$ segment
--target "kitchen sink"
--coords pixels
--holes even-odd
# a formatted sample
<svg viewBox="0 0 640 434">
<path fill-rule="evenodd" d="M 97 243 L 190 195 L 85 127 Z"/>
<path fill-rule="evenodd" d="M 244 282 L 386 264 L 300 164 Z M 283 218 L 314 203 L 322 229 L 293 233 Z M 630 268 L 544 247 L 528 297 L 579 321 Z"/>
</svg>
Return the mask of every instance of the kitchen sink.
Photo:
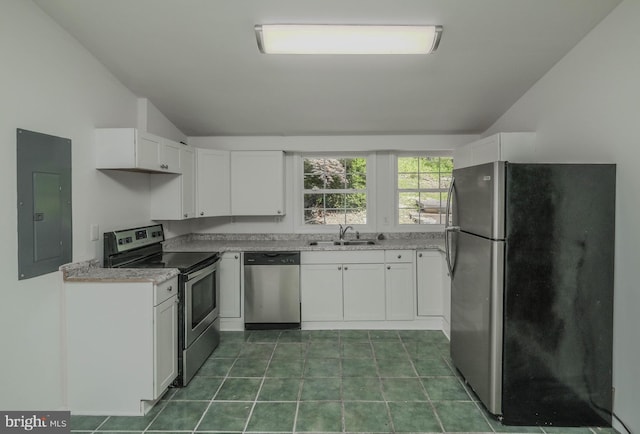
<svg viewBox="0 0 640 434">
<path fill-rule="evenodd" d="M 352 246 L 371 245 L 375 245 L 377 241 L 373 240 L 355 239 L 353 240 L 345 240 L 315 241 L 310 241 L 309 244 L 311 246 Z"/>
</svg>

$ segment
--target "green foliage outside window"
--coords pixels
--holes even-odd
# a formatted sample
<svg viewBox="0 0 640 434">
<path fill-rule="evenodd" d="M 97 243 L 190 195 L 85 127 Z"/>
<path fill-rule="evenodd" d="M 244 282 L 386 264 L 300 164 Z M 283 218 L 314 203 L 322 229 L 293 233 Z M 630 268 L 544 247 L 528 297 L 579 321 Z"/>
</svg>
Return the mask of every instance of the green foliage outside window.
<svg viewBox="0 0 640 434">
<path fill-rule="evenodd" d="M 445 212 L 448 189 L 451 181 L 453 166 L 453 158 L 447 157 L 410 156 L 412 157 L 397 157 L 397 195 L 398 220 L 399 224 L 444 224 Z"/>
<path fill-rule="evenodd" d="M 304 158 L 304 216 L 305 224 L 366 224 L 366 206 L 367 202 L 366 185 L 367 178 L 366 171 L 366 158 Z"/>
</svg>

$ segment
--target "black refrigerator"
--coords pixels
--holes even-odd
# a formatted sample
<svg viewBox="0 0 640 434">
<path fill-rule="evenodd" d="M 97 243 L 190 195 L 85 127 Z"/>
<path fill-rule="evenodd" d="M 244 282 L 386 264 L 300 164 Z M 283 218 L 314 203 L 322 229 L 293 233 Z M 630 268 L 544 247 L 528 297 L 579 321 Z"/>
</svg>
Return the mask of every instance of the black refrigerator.
<svg viewBox="0 0 640 434">
<path fill-rule="evenodd" d="M 447 260 L 451 277 L 451 357 L 455 366 L 489 411 L 508 425 L 611 426 L 612 394 L 612 346 L 616 167 L 611 164 L 512 164 L 505 161 L 454 170 L 448 205 L 451 217 L 446 229 Z"/>
</svg>

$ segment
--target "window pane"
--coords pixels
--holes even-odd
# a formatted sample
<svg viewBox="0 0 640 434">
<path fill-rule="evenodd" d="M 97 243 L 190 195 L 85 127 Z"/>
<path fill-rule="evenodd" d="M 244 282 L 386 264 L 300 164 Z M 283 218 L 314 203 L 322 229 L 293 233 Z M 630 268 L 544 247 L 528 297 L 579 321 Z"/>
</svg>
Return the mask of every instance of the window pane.
<svg viewBox="0 0 640 434">
<path fill-rule="evenodd" d="M 440 183 L 439 177 L 439 173 L 420 173 L 419 189 L 440 189 L 439 181 Z"/>
<path fill-rule="evenodd" d="M 305 224 L 329 224 L 333 225 L 349 223 L 356 224 L 366 223 L 367 196 L 366 191 L 367 187 L 366 158 L 303 158 L 303 183 L 305 191 L 303 195 L 304 207 L 303 211 Z M 345 190 L 358 191 L 353 193 L 345 193 Z M 318 193 L 311 193 L 307 190 L 315 191 Z"/>
<path fill-rule="evenodd" d="M 399 173 L 404 172 L 412 172 L 417 173 L 419 170 L 419 164 L 418 166 L 419 159 L 416 157 L 398 157 L 397 162 L 398 160 L 398 166 L 397 168 Z"/>
<path fill-rule="evenodd" d="M 445 175 L 444 174 L 440 176 L 440 188 L 448 190 L 449 189 L 452 177 L 453 176 L 449 174 Z"/>
<path fill-rule="evenodd" d="M 418 189 L 418 173 L 400 173 L 398 176 L 398 189 Z"/>
</svg>

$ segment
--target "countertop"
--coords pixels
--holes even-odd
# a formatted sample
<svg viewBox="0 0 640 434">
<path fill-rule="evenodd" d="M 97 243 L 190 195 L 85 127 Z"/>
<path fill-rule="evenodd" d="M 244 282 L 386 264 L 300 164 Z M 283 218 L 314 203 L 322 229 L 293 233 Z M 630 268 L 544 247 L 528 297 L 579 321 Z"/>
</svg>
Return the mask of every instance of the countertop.
<svg viewBox="0 0 640 434">
<path fill-rule="evenodd" d="M 103 268 L 98 260 L 92 260 L 66 264 L 60 267 L 64 282 L 102 282 L 106 283 L 129 282 L 150 282 L 154 284 L 159 284 L 164 282 L 179 274 L 178 270 L 174 268 L 156 269 L 109 268 Z"/>
<path fill-rule="evenodd" d="M 440 233 L 405 233 L 403 234 L 390 234 L 382 240 L 378 240 L 375 234 L 363 235 L 360 239 L 374 239 L 377 244 L 344 246 L 336 245 L 319 245 L 313 246 L 308 243 L 315 240 L 326 241 L 334 238 L 324 235 L 256 234 L 225 235 L 213 234 L 189 234 L 166 240 L 163 244 L 164 251 L 183 252 L 221 252 L 276 251 L 351 251 L 374 250 L 415 250 L 428 249 L 444 251 L 444 240 Z M 173 268 L 147 269 L 121 268 L 103 268 L 100 261 L 95 259 L 62 265 L 60 269 L 64 282 L 149 282 L 159 284 L 179 274 L 178 270 Z M 352 236 L 345 239 L 354 239 Z"/>
<path fill-rule="evenodd" d="M 249 234 L 244 238 L 235 237 L 213 236 L 206 234 L 191 234 L 174 238 L 164 241 L 163 248 L 166 251 L 184 252 L 189 251 L 227 252 L 270 251 L 350 251 L 373 250 L 409 250 L 430 249 L 444 251 L 444 238 L 432 236 L 401 236 L 387 237 L 382 240 L 377 240 L 375 236 L 361 236 L 361 239 L 371 239 L 376 241 L 374 245 L 351 245 L 347 246 L 333 245 L 309 245 L 312 240 L 328 241 L 334 239 L 330 237 L 314 235 L 301 235 L 295 236 L 259 234 Z M 355 238 L 347 237 L 347 240 Z"/>
</svg>

